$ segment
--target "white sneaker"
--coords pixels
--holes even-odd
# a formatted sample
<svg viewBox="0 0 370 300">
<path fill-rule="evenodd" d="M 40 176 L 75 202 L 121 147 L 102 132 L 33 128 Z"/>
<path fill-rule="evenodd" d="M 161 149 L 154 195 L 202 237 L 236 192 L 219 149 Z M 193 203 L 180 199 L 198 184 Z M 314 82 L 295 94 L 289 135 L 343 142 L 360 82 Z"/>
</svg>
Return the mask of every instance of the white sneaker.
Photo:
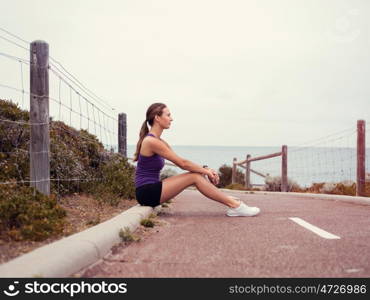
<svg viewBox="0 0 370 300">
<path fill-rule="evenodd" d="M 257 207 L 251 207 L 247 206 L 244 202 L 241 202 L 240 206 L 235 208 L 231 208 L 227 210 L 226 214 L 231 217 L 236 216 L 253 216 L 257 215 L 260 211 L 261 210 Z"/>
</svg>

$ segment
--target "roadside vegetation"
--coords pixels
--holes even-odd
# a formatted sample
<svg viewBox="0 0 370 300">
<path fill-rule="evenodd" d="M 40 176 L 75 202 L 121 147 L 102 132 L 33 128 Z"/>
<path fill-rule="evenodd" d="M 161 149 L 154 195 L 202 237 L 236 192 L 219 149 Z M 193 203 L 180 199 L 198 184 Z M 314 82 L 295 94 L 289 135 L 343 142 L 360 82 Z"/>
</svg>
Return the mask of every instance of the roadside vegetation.
<svg viewBox="0 0 370 300">
<path fill-rule="evenodd" d="M 129 164 L 127 159 L 119 154 L 108 151 L 96 137 L 85 130 L 77 130 L 59 121 L 50 120 L 50 165 L 51 193 L 49 197 L 41 194 L 29 185 L 30 177 L 29 171 L 30 161 L 29 157 L 30 137 L 29 112 L 21 109 L 15 104 L 10 101 L 0 100 L 0 184 L 0 227 L 0 244 L 11 240 L 20 241 L 24 240 L 41 241 L 54 236 L 60 235 L 67 225 L 67 218 L 68 210 L 63 205 L 65 198 L 78 199 L 77 195 L 84 195 L 91 200 L 91 209 L 104 206 L 118 207 L 121 201 L 135 199 L 135 189 L 133 183 L 135 167 Z M 94 217 L 88 214 L 89 207 L 85 207 L 80 213 L 81 222 L 92 226 L 100 222 L 99 216 Z M 86 213 L 90 219 L 85 218 Z M 132 205 L 137 204 L 132 200 Z"/>
<path fill-rule="evenodd" d="M 222 165 L 219 169 L 220 182 L 218 186 L 219 188 L 223 188 L 235 190 L 243 190 L 256 191 L 260 190 L 271 191 L 281 191 L 281 176 L 266 176 L 265 181 L 264 187 L 255 187 L 247 189 L 245 186 L 244 173 L 237 169 L 237 174 L 236 179 L 237 183 L 232 184 L 231 181 L 232 171 L 232 167 L 227 165 Z M 345 195 L 356 196 L 356 183 L 352 181 L 330 182 L 322 182 L 314 183 L 308 187 L 302 187 L 296 182 L 290 178 L 288 178 L 288 192 L 313 193 L 333 194 L 340 195 Z M 367 196 L 370 196 L 370 182 L 366 181 L 366 192 Z"/>
</svg>

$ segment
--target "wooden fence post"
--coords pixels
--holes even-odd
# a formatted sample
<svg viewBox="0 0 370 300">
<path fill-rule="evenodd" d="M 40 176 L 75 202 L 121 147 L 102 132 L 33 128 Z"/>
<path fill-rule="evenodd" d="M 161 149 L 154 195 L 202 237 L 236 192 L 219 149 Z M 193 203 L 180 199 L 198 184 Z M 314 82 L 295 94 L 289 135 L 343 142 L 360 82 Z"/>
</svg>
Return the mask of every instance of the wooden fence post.
<svg viewBox="0 0 370 300">
<path fill-rule="evenodd" d="M 251 156 L 249 153 L 246 157 L 246 162 L 247 160 L 246 164 L 245 175 L 245 186 L 246 188 L 250 188 L 250 182 L 251 162 L 248 162 L 248 161 Z"/>
<path fill-rule="evenodd" d="M 119 114 L 118 125 L 118 148 L 119 146 L 118 152 L 120 153 L 125 157 L 127 157 L 127 116 L 125 113 L 121 113 Z"/>
<path fill-rule="evenodd" d="M 283 192 L 287 192 L 288 190 L 288 185 L 287 166 L 287 145 L 283 145 L 282 148 L 282 166 L 281 185 L 281 191 Z"/>
<path fill-rule="evenodd" d="M 30 143 L 30 174 L 31 186 L 35 187 L 37 190 L 46 195 L 50 195 L 50 168 L 49 151 L 50 147 L 49 130 L 49 74 L 48 70 L 49 64 L 49 45 L 43 41 L 33 41 L 30 46 L 30 122 L 31 126 Z"/>
<path fill-rule="evenodd" d="M 235 184 L 236 182 L 236 164 L 235 164 L 237 160 L 237 158 L 233 158 L 232 174 L 232 182 L 230 183 Z"/>
<path fill-rule="evenodd" d="M 363 120 L 358 120 L 357 123 L 357 174 L 356 195 L 359 196 L 365 196 L 365 160 L 366 156 L 365 129 L 365 121 Z"/>
</svg>

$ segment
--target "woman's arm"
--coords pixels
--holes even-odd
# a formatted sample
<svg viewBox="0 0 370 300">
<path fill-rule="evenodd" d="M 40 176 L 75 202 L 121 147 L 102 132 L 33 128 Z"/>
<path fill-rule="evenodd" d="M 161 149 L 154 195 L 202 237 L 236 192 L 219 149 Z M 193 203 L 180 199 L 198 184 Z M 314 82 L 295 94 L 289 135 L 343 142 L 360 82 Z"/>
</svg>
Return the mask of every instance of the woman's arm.
<svg viewBox="0 0 370 300">
<path fill-rule="evenodd" d="M 191 160 L 185 160 L 185 165 L 183 169 L 193 172 L 195 172 L 200 173 L 204 175 L 208 175 L 209 174 L 208 169 L 204 168 L 201 166 L 195 163 L 190 161 Z"/>
<path fill-rule="evenodd" d="M 185 170 L 202 174 L 207 176 L 210 181 L 215 185 L 219 183 L 219 176 L 216 171 L 212 169 L 204 168 L 199 165 L 178 156 L 167 143 L 161 140 L 152 138 L 148 142 L 150 147 L 153 152 L 159 155 L 172 162 L 179 167 Z"/>
<path fill-rule="evenodd" d="M 150 147 L 153 152 L 159 155 L 172 162 L 176 165 L 182 169 L 203 174 L 204 175 L 209 175 L 209 170 L 206 169 L 201 166 L 181 157 L 176 154 L 172 149 L 165 141 L 157 139 L 150 139 L 148 142 Z"/>
</svg>

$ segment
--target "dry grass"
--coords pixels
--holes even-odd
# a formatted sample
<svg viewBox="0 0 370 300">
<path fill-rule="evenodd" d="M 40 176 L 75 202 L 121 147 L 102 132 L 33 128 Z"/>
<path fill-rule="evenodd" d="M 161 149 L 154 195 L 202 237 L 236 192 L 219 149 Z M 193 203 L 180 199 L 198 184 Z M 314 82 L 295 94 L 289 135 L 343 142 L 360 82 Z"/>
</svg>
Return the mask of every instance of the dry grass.
<svg viewBox="0 0 370 300">
<path fill-rule="evenodd" d="M 291 191 L 294 192 L 309 193 L 326 194 L 345 195 L 352 196 L 356 196 L 356 185 L 355 183 L 351 184 L 345 184 L 341 182 L 339 183 L 333 183 L 331 187 L 330 188 L 326 187 L 327 183 L 321 182 L 323 183 L 315 183 L 310 186 L 311 187 L 305 188 L 295 188 Z M 365 196 L 370 197 L 370 182 L 366 182 L 365 187 Z"/>
<path fill-rule="evenodd" d="M 61 199 L 59 203 L 67 212 L 66 223 L 62 234 L 47 239 L 43 241 L 22 241 L 0 240 L 0 263 L 6 262 L 16 257 L 29 252 L 37 248 L 55 241 L 61 238 L 84 230 L 97 224 L 108 220 L 137 204 L 136 200 L 130 200 L 122 199 L 117 206 L 112 206 L 106 203 L 102 203 L 91 197 L 86 195 L 76 195 L 67 197 Z"/>
</svg>

